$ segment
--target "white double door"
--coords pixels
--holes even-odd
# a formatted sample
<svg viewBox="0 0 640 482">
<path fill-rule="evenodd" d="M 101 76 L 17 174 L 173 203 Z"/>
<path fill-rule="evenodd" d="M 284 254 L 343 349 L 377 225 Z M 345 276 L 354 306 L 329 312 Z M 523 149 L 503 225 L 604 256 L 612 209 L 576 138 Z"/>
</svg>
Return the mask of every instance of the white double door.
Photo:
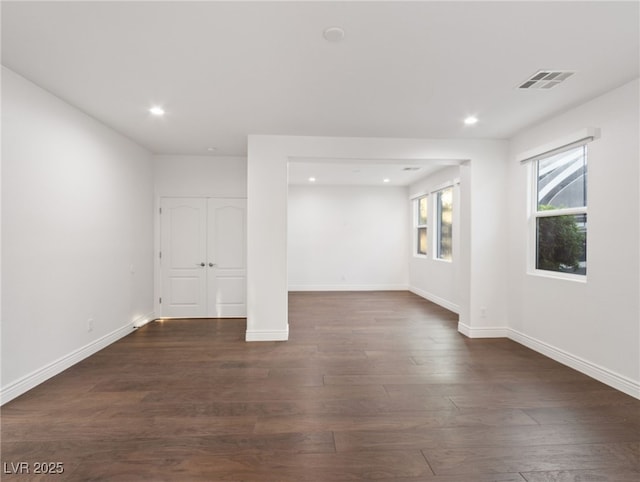
<svg viewBox="0 0 640 482">
<path fill-rule="evenodd" d="M 160 223 L 161 311 L 163 317 L 246 317 L 246 199 L 188 198 L 161 198 Z"/>
</svg>

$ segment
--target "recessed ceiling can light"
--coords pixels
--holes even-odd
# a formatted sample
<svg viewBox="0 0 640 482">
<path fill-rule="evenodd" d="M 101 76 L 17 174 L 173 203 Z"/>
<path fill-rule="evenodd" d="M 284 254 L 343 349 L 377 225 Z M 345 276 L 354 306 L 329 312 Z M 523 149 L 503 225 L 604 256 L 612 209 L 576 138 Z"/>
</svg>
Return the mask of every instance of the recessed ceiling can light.
<svg viewBox="0 0 640 482">
<path fill-rule="evenodd" d="M 207 151 L 212 152 L 214 152 L 218 149 L 215 147 L 209 147 L 208 146 Z"/>
<path fill-rule="evenodd" d="M 343 39 L 345 35 L 345 30 L 340 27 L 335 26 L 333 27 L 329 27 L 324 30 L 323 35 L 324 39 L 330 42 L 338 42 Z"/>
<path fill-rule="evenodd" d="M 473 125 L 477 123 L 478 122 L 478 118 L 474 116 L 469 116 L 464 119 L 464 124 L 467 125 Z"/>
<path fill-rule="evenodd" d="M 151 107 L 149 110 L 150 113 L 156 116 L 162 116 L 166 113 L 165 112 L 163 108 L 159 106 L 153 106 L 155 107 Z"/>
<path fill-rule="evenodd" d="M 313 183 L 314 181 L 315 183 L 316 179 L 315 177 L 310 177 L 309 176 L 308 181 Z"/>
<path fill-rule="evenodd" d="M 386 178 L 382 181 L 385 183 L 389 183 L 390 181 L 390 179 L 388 178 Z"/>
</svg>

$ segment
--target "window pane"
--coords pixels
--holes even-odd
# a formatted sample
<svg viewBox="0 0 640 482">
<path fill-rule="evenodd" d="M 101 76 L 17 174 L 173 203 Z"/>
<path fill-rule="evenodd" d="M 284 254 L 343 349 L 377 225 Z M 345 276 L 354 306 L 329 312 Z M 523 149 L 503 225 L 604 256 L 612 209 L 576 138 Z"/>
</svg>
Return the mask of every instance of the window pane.
<svg viewBox="0 0 640 482">
<path fill-rule="evenodd" d="M 537 218 L 536 269 L 586 275 L 586 244 L 587 214 L 568 215 Z"/>
<path fill-rule="evenodd" d="M 586 146 L 576 148 L 539 160 L 537 174 L 537 211 L 562 208 L 585 207 L 587 203 L 586 194 L 587 171 Z"/>
<path fill-rule="evenodd" d="M 452 215 L 453 193 L 453 188 L 448 188 L 438 192 L 437 199 L 438 227 L 438 243 L 437 256 L 439 259 L 450 260 L 452 259 Z"/>
<path fill-rule="evenodd" d="M 418 225 L 426 225 L 427 223 L 427 197 L 425 196 L 418 199 Z"/>
<path fill-rule="evenodd" d="M 425 228 L 418 228 L 417 233 L 418 233 L 417 246 L 417 254 L 427 255 L 427 229 Z"/>
</svg>

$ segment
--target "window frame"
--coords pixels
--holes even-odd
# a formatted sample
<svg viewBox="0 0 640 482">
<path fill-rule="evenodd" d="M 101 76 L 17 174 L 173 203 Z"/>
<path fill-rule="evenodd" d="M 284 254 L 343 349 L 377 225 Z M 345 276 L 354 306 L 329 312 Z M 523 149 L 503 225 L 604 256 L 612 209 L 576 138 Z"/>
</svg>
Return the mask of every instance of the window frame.
<svg viewBox="0 0 640 482">
<path fill-rule="evenodd" d="M 429 211 L 429 194 L 425 193 L 413 198 L 413 247 L 412 252 L 414 257 L 419 258 L 427 258 L 429 251 L 429 218 L 430 220 Z M 420 224 L 420 201 L 424 198 L 427 205 L 426 210 L 426 219 L 424 224 Z M 421 230 L 425 230 L 425 237 L 427 244 L 426 249 L 424 253 L 419 252 L 419 242 L 420 236 L 419 234 Z"/>
<path fill-rule="evenodd" d="M 435 191 L 433 193 L 436 200 L 434 203 L 434 216 L 435 224 L 433 246 L 434 244 L 433 257 L 434 260 L 448 263 L 453 263 L 453 220 L 454 222 L 453 216 L 455 193 L 454 184 L 452 183 L 441 186 Z M 442 219 L 441 201 L 442 193 L 447 190 L 451 190 L 451 225 L 452 231 L 450 236 L 451 248 L 451 254 L 450 258 L 444 258 L 441 256 L 442 236 Z"/>
<path fill-rule="evenodd" d="M 537 268 L 538 246 L 538 219 L 566 216 L 584 215 L 588 226 L 588 181 L 588 153 L 587 144 L 591 139 L 583 141 L 549 151 L 536 156 L 528 160 L 529 168 L 529 184 L 531 191 L 529 197 L 529 228 L 528 267 L 527 273 L 534 276 L 574 281 L 586 283 L 588 274 L 573 273 L 541 269 Z M 538 184 L 539 162 L 563 152 L 567 152 L 577 148 L 582 148 L 587 178 L 585 182 L 585 206 L 544 210 L 538 210 L 539 200 Z M 588 231 L 587 227 L 585 243 L 588 247 Z"/>
</svg>

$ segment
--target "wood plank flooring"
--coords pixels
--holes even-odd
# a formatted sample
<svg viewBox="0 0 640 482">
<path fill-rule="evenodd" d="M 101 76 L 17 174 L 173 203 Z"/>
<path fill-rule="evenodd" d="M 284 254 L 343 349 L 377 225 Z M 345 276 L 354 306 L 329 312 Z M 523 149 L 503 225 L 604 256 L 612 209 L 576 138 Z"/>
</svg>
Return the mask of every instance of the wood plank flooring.
<svg viewBox="0 0 640 482">
<path fill-rule="evenodd" d="M 290 342 L 244 343 L 245 320 L 173 320 L 149 324 L 1 408 L 3 480 L 126 481 L 330 481 L 355 480 L 469 482 L 640 481 L 640 402 L 513 342 L 501 339 L 469 340 L 457 332 L 455 315 L 408 292 L 364 292 L 356 293 L 290 293 Z M 63 462 L 64 474 L 47 476 L 32 473 L 36 462 Z M 19 462 L 27 462 L 31 473 L 18 475 L 10 473 Z"/>
</svg>

